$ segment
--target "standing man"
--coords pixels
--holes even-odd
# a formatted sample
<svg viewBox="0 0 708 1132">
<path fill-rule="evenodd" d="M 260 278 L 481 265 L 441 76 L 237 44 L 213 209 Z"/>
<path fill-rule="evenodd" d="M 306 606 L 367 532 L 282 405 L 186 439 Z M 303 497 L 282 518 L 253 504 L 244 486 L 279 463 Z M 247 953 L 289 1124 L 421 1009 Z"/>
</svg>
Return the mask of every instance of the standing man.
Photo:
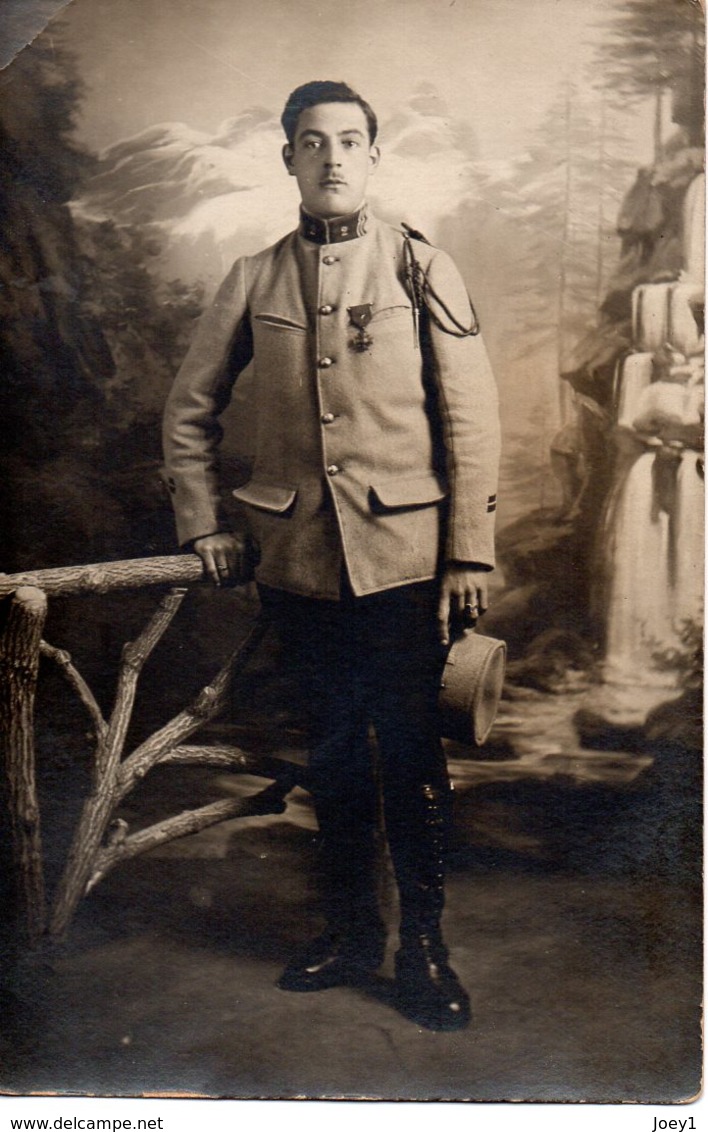
<svg viewBox="0 0 708 1132">
<path fill-rule="evenodd" d="M 499 443 L 496 389 L 473 309 L 453 261 L 410 229 L 400 231 L 375 219 L 366 203 L 367 183 L 379 164 L 376 117 L 367 103 L 344 82 L 316 81 L 295 89 L 283 110 L 285 167 L 297 181 L 302 203 L 298 228 L 271 247 L 236 262 L 203 318 L 169 397 L 165 418 L 165 454 L 181 545 L 193 546 L 216 585 L 242 571 L 246 554 L 253 554 L 260 597 L 303 677 L 312 715 L 309 779 L 320 831 L 319 863 L 326 930 L 287 965 L 277 985 L 288 991 L 312 991 L 365 981 L 383 962 L 386 936 L 377 901 L 376 842 L 379 791 L 400 901 L 400 945 L 395 958 L 397 1001 L 403 1014 L 432 1030 L 458 1029 L 469 1023 L 469 999 L 451 967 L 441 933 L 445 839 L 451 816 L 451 790 L 440 738 L 436 699 L 450 635 L 472 625 L 487 606 L 487 578 L 494 564 L 493 534 Z M 233 493 L 250 515 L 247 536 L 230 533 L 221 515 L 217 471 L 218 421 L 238 376 L 252 361 L 255 455 L 250 482 Z M 376 732 L 377 758 L 368 739 L 370 724 Z"/>
</svg>

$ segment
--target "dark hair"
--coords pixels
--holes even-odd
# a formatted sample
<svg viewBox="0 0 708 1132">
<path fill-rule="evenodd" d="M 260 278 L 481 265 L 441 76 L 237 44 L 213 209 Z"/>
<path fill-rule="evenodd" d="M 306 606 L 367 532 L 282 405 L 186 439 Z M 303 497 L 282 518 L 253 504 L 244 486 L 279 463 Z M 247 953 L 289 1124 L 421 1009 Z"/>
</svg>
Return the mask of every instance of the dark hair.
<svg viewBox="0 0 708 1132">
<path fill-rule="evenodd" d="M 363 110 L 367 122 L 370 144 L 374 144 L 377 135 L 378 125 L 376 115 L 368 103 L 346 83 L 334 81 L 311 81 L 295 89 L 288 98 L 280 120 L 289 143 L 294 144 L 298 118 L 303 111 L 323 103 L 355 103 Z"/>
</svg>

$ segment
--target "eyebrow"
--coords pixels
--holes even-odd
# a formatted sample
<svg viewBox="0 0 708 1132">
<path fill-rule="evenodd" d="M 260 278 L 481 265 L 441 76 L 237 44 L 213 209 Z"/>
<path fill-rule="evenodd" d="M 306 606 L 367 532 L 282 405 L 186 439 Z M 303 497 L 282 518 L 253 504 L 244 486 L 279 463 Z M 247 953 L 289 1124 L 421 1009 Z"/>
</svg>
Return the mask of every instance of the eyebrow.
<svg viewBox="0 0 708 1132">
<path fill-rule="evenodd" d="M 323 132 L 312 128 L 307 128 L 298 135 L 298 138 L 303 138 L 308 136 L 312 136 L 322 138 L 326 136 Z M 365 132 L 357 128 L 349 128 L 338 133 L 337 137 L 343 137 L 348 135 L 365 136 Z"/>
</svg>

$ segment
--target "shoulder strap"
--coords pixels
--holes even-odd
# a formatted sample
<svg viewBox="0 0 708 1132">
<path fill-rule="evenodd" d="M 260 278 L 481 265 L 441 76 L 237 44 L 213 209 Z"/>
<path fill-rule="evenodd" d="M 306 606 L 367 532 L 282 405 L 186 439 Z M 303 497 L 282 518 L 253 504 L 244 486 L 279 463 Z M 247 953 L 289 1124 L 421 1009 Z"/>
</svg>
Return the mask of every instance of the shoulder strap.
<svg viewBox="0 0 708 1132">
<path fill-rule="evenodd" d="M 432 246 L 430 241 L 420 231 L 413 228 L 405 222 L 401 222 L 401 227 L 408 238 L 415 239 L 428 245 Z"/>
</svg>

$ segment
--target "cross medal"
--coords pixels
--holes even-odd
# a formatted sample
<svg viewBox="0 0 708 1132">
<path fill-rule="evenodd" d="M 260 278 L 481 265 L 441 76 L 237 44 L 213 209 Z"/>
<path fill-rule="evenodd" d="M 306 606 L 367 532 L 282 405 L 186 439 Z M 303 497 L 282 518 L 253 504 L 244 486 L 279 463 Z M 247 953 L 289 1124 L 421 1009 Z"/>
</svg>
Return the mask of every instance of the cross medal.
<svg viewBox="0 0 708 1132">
<path fill-rule="evenodd" d="M 357 352 L 364 352 L 370 349 L 373 343 L 371 336 L 367 333 L 366 328 L 370 322 L 372 317 L 372 304 L 369 303 L 347 308 L 350 317 L 350 321 L 357 331 L 357 336 L 350 341 L 350 348 Z"/>
</svg>

